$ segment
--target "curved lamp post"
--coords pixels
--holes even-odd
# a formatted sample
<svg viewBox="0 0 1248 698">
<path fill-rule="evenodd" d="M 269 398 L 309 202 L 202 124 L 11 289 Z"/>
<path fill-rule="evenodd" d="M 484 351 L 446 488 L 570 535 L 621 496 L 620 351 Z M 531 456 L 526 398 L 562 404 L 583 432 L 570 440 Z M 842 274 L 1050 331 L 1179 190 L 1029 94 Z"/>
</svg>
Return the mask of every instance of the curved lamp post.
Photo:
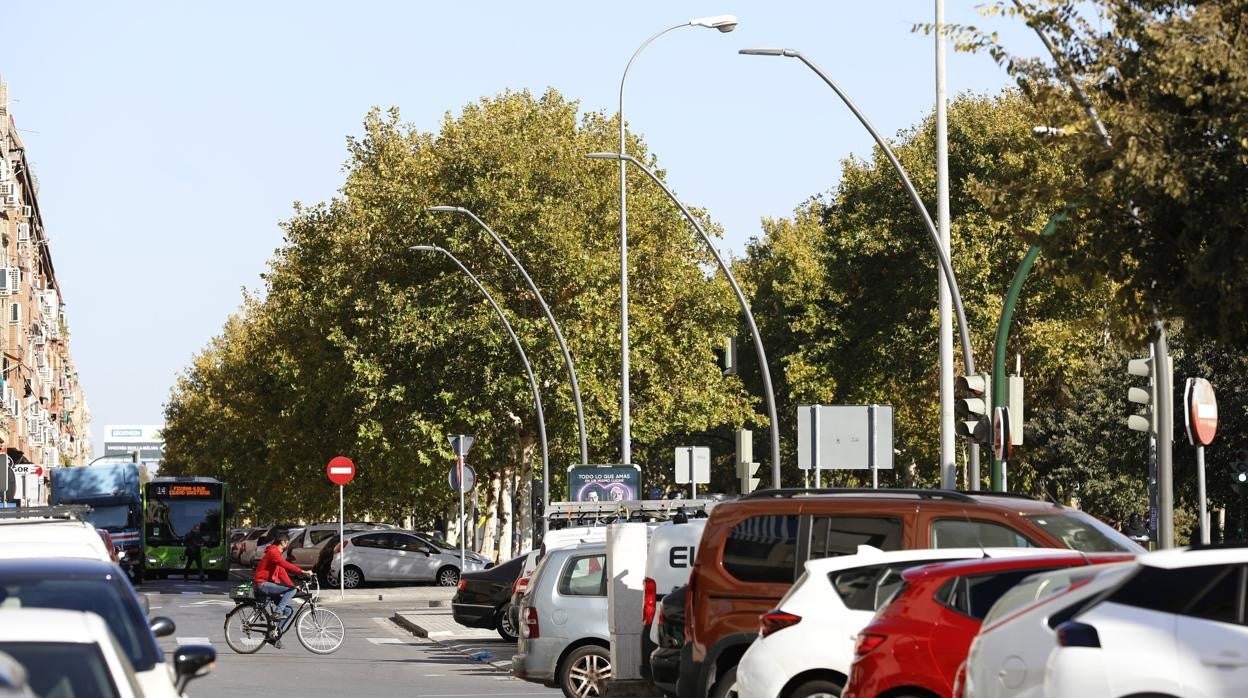
<svg viewBox="0 0 1248 698">
<path fill-rule="evenodd" d="M 477 278 L 449 250 L 433 245 L 416 245 L 408 248 L 413 251 L 423 251 L 441 253 L 451 260 L 463 273 L 469 277 L 486 298 L 501 320 L 515 347 L 523 364 L 533 393 L 542 452 L 543 492 L 543 507 L 549 496 L 549 467 L 547 437 L 543 411 L 539 388 L 526 353 L 506 316 L 493 297 Z M 541 528 L 543 534 L 547 531 L 546 520 L 543 516 Z"/>
<path fill-rule="evenodd" d="M 931 217 L 902 165 L 887 142 L 851 100 L 829 76 L 799 51 L 792 49 L 755 48 L 738 50 L 741 55 L 779 56 L 797 58 L 813 71 L 836 93 L 875 140 L 899 176 L 912 202 L 919 213 L 931 238 L 943 274 L 950 289 L 954 310 L 958 320 L 965 375 L 976 373 L 968 326 L 958 286 L 948 255 L 944 251 L 939 234 Z M 978 444 L 972 441 L 970 445 L 970 465 L 972 489 L 978 489 L 979 475 L 979 463 Z"/>
<path fill-rule="evenodd" d="M 732 32 L 739 23 L 734 15 L 718 15 L 689 20 L 658 32 L 642 43 L 629 59 L 620 82 L 618 116 L 619 120 L 620 196 L 620 263 L 621 299 L 621 463 L 631 464 L 631 434 L 630 411 L 628 311 L 627 215 L 626 208 L 626 175 L 627 165 L 624 159 L 626 139 L 623 105 L 624 101 L 624 89 L 629 70 L 640 53 L 651 43 L 664 34 L 683 27 L 694 26 L 716 29 L 722 33 Z"/>
<path fill-rule="evenodd" d="M 430 212 L 463 214 L 469 217 L 489 234 L 492 239 L 498 244 L 508 258 L 518 269 L 538 301 L 558 341 L 571 384 L 578 426 L 581 463 L 588 464 L 586 431 L 578 379 L 566 342 L 560 328 L 544 298 L 523 266 L 516 258 L 509 248 L 493 230 L 471 211 L 463 207 L 453 206 L 434 206 L 425 209 Z"/>
<path fill-rule="evenodd" d="M 761 372 L 770 425 L 772 466 L 772 488 L 780 489 L 780 449 L 778 421 L 769 367 L 763 344 L 750 307 L 732 272 L 703 228 L 697 220 L 659 177 L 632 155 L 623 155 L 622 159 L 636 166 L 652 179 L 678 207 L 706 244 L 731 286 L 746 318 L 752 337 Z M 586 156 L 592 159 L 621 159 L 620 155 L 615 153 L 591 153 Z"/>
</svg>

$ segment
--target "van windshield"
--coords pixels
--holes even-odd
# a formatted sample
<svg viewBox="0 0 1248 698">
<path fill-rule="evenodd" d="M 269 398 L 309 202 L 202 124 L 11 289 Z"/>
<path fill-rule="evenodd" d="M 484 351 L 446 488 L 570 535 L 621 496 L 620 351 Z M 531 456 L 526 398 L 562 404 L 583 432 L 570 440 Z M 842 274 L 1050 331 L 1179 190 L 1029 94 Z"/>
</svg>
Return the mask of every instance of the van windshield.
<svg viewBox="0 0 1248 698">
<path fill-rule="evenodd" d="M 1082 552 L 1118 552 L 1139 553 L 1145 551 L 1139 545 L 1103 522 L 1082 512 L 1076 511 L 1064 511 L 1060 513 L 1029 515 L 1025 517 L 1059 540 L 1070 549 Z"/>
</svg>

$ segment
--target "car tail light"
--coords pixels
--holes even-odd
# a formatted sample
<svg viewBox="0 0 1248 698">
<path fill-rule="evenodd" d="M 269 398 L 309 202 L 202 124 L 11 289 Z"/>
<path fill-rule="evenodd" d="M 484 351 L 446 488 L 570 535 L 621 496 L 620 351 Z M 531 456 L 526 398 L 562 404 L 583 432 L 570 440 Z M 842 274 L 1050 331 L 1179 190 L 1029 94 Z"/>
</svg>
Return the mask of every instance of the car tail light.
<svg viewBox="0 0 1248 698">
<path fill-rule="evenodd" d="M 801 621 L 801 617 L 791 613 L 774 609 L 760 616 L 759 633 L 760 638 L 766 637 L 775 632 L 795 625 Z"/>
<path fill-rule="evenodd" d="M 521 631 L 523 636 L 527 639 L 534 639 L 540 637 L 538 618 L 536 608 L 532 607 L 524 607 L 523 612 L 524 616 Z"/>
<path fill-rule="evenodd" d="M 529 580 L 527 576 L 521 576 L 516 579 L 512 586 L 512 595 L 523 595 L 527 588 L 528 582 Z"/>
<path fill-rule="evenodd" d="M 649 626 L 654 618 L 656 607 L 657 585 L 654 579 L 645 577 L 643 585 L 643 625 Z"/>
<path fill-rule="evenodd" d="M 1087 624 L 1074 621 L 1068 621 L 1057 626 L 1056 633 L 1058 645 L 1064 647 L 1077 647 L 1100 648 L 1099 635 L 1095 627 Z"/>
<path fill-rule="evenodd" d="M 461 591 L 465 589 L 467 585 L 467 580 L 462 578 L 461 578 L 458 583 L 458 590 L 462 590 Z"/>
<path fill-rule="evenodd" d="M 693 628 L 695 621 L 694 608 L 694 600 L 696 595 L 695 584 L 696 574 L 691 574 L 686 590 L 685 620 L 683 631 L 685 642 L 688 643 L 693 641 Z"/>
<path fill-rule="evenodd" d="M 855 655 L 860 657 L 869 653 L 880 646 L 886 639 L 885 635 L 870 633 L 859 633 L 855 648 Z"/>
</svg>

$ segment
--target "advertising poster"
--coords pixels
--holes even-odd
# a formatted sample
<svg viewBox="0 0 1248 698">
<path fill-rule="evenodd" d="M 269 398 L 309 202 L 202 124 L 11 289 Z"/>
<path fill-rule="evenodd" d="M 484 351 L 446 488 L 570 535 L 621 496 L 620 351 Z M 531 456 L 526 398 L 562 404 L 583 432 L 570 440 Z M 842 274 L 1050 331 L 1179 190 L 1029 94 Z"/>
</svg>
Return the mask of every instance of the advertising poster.
<svg viewBox="0 0 1248 698">
<path fill-rule="evenodd" d="M 633 465 L 590 465 L 570 467 L 568 476 L 569 490 L 569 501 L 586 502 L 604 502 L 638 500 L 641 489 L 640 467 Z"/>
</svg>

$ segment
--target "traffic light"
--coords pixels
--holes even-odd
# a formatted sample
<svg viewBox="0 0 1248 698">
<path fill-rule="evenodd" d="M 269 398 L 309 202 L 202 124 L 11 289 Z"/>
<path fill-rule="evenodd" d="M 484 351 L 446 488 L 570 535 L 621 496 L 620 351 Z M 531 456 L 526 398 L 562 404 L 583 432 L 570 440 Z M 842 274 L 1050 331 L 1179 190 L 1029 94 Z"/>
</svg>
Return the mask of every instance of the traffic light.
<svg viewBox="0 0 1248 698">
<path fill-rule="evenodd" d="M 955 403 L 955 411 L 958 418 L 954 425 L 957 435 L 969 438 L 981 444 L 990 445 L 992 437 L 990 425 L 991 393 L 990 395 L 991 378 L 989 374 L 975 374 L 967 376 L 962 376 L 957 379 L 956 386 L 959 396 Z"/>
<path fill-rule="evenodd" d="M 1024 412 L 1024 378 L 1020 376 L 1008 376 L 1006 382 L 1006 395 L 1005 406 L 1007 407 L 1009 427 L 1010 445 L 1019 446 L 1024 443 L 1023 434 Z"/>
<path fill-rule="evenodd" d="M 722 374 L 726 376 L 737 375 L 738 371 L 737 359 L 736 340 L 734 337 L 725 337 L 723 341 L 723 346 L 715 349 L 717 362 L 720 366 Z"/>
<path fill-rule="evenodd" d="M 1127 426 L 1133 430 L 1157 434 L 1158 430 L 1158 384 L 1155 357 L 1132 359 L 1128 361 L 1128 373 L 1133 376 L 1145 377 L 1149 380 L 1146 387 L 1129 387 L 1128 400 L 1133 403 L 1147 406 L 1144 413 L 1129 415 L 1127 419 Z M 1173 360 L 1167 357 L 1170 369 L 1169 374 L 1173 376 Z M 1172 393 L 1172 385 L 1167 387 Z"/>
<path fill-rule="evenodd" d="M 139 463 L 140 454 L 140 450 L 135 450 L 131 452 L 131 463 Z"/>
<path fill-rule="evenodd" d="M 1238 454 L 1239 458 L 1230 464 L 1230 470 L 1233 487 L 1237 493 L 1243 495 L 1248 493 L 1248 450 L 1242 448 Z"/>
</svg>

